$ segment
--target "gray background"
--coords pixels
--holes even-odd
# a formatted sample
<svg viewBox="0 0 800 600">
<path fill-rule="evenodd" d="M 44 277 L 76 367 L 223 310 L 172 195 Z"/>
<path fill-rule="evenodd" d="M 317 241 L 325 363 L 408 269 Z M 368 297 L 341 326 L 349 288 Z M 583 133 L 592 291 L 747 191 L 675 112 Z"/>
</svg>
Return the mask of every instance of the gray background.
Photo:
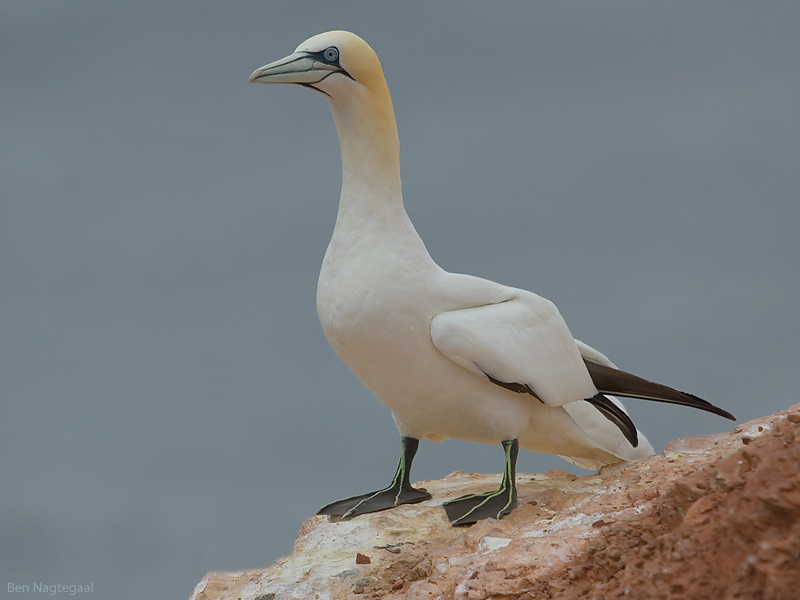
<svg viewBox="0 0 800 600">
<path fill-rule="evenodd" d="M 336 28 L 352 29 L 370 42 L 382 59 L 399 120 L 406 208 L 441 266 L 530 289 L 555 301 L 576 336 L 604 351 L 623 368 L 703 396 L 749 421 L 797 402 L 800 145 L 800 5 L 796 2 L 501 2 L 155 2 L 5 0 L 0 8 L 0 394 L 0 596 L 9 583 L 94 583 L 97 598 L 185 598 L 207 570 L 264 566 L 288 551 L 303 520 L 328 501 L 385 485 L 395 468 L 399 442 L 390 415 L 339 362 L 324 340 L 315 315 L 315 279 L 335 218 L 340 180 L 340 149 L 325 98 L 301 88 L 247 85 L 252 70 L 289 53 L 310 35 Z M 634 418 L 659 450 L 670 438 L 727 430 L 731 423 L 695 410 L 627 401 Z M 501 449 L 454 442 L 422 444 L 413 477 L 437 478 L 457 469 L 499 472 Z M 566 467 L 559 459 L 522 453 L 521 471 Z"/>
</svg>

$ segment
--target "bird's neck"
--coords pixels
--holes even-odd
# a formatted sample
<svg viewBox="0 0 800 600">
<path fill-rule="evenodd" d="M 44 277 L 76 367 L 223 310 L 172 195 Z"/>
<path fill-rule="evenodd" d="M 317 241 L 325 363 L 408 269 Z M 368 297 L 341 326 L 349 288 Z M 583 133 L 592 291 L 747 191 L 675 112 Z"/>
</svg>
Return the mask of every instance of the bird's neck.
<svg viewBox="0 0 800 600">
<path fill-rule="evenodd" d="M 340 219 L 350 214 L 381 220 L 405 214 L 402 201 L 399 160 L 399 143 L 394 113 L 388 90 L 384 87 L 376 91 L 364 88 L 341 103 L 331 99 L 331 105 L 340 141 L 343 171 L 342 190 L 339 211 Z"/>
</svg>

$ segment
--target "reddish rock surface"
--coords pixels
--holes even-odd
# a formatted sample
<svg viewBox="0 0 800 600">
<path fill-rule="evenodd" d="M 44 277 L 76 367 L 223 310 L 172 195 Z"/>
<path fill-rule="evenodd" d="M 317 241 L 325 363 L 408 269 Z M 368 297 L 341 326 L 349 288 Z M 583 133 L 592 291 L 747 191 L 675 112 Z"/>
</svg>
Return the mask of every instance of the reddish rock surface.
<svg viewBox="0 0 800 600">
<path fill-rule="evenodd" d="M 439 504 L 452 497 L 495 487 L 497 477 L 455 473 L 441 480 L 419 483 L 435 495 L 432 501 L 336 523 L 327 517 L 313 517 L 305 523 L 293 554 L 268 568 L 234 573 L 211 572 L 197 586 L 191 600 L 255 600 L 359 598 L 418 599 L 610 599 L 614 598 L 704 600 L 726 599 L 791 600 L 800 598 L 800 450 L 794 436 L 800 435 L 800 406 L 738 426 L 734 432 L 672 441 L 662 455 L 603 468 L 599 474 L 579 477 L 560 471 L 519 476 L 519 507 L 501 521 L 490 519 L 469 528 L 451 528 Z"/>
<path fill-rule="evenodd" d="M 740 448 L 684 475 L 669 486 L 652 509 L 628 519 L 602 527 L 602 537 L 582 555 L 575 558 L 565 571 L 542 586 L 542 598 L 557 597 L 561 599 L 595 598 L 724 599 L 733 598 L 775 600 L 795 600 L 800 597 L 800 448 L 796 440 L 800 413 L 796 408 L 772 420 L 774 427 L 756 438 L 747 433 L 739 436 Z"/>
</svg>

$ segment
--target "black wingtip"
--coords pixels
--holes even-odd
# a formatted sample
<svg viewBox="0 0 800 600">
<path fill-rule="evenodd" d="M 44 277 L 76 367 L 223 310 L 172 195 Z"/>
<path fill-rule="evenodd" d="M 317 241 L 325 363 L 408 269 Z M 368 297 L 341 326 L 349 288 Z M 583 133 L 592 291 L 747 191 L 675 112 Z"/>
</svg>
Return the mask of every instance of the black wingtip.
<svg viewBox="0 0 800 600">
<path fill-rule="evenodd" d="M 647 380 L 624 371 L 595 363 L 584 358 L 584 362 L 596 388 L 602 392 L 617 396 L 637 398 L 652 401 L 670 403 L 694 408 L 706 411 L 731 420 L 737 420 L 732 414 L 694 395 L 678 391 L 673 388 Z"/>
<path fill-rule="evenodd" d="M 618 427 L 625 437 L 634 448 L 638 447 L 638 432 L 634 424 L 625 411 L 620 408 L 613 401 L 602 394 L 603 393 L 599 393 L 594 396 L 585 400 L 593 405 L 599 412 Z"/>
<path fill-rule="evenodd" d="M 678 392 L 695 400 L 696 404 L 693 404 L 692 407 L 707 411 L 730 420 L 737 421 L 736 417 L 727 411 L 714 405 L 707 401 L 693 394 L 682 392 Z"/>
</svg>

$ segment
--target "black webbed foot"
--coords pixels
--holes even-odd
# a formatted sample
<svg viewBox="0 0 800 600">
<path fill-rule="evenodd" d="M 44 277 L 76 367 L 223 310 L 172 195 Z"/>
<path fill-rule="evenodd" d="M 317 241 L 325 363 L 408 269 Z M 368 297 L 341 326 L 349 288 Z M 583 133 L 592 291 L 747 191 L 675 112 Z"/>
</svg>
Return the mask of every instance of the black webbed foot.
<svg viewBox="0 0 800 600">
<path fill-rule="evenodd" d="M 473 524 L 485 518 L 500 518 L 511 511 L 517 505 L 515 489 L 501 489 L 491 492 L 467 496 L 448 502 L 443 505 L 451 524 L 455 526 Z"/>
<path fill-rule="evenodd" d="M 427 491 L 408 486 L 404 488 L 400 486 L 392 486 L 370 493 L 348 498 L 331 503 L 318 510 L 316 514 L 324 514 L 340 516 L 344 519 L 348 519 L 363 514 L 371 513 L 389 509 L 402 504 L 409 504 L 421 502 L 430 499 L 431 495 Z"/>
<path fill-rule="evenodd" d="M 430 499 L 431 495 L 425 490 L 414 488 L 409 482 L 410 467 L 419 444 L 417 439 L 403 436 L 401 440 L 402 449 L 401 456 L 395 476 L 391 484 L 387 487 L 377 491 L 340 500 L 329 504 L 318 510 L 316 514 L 324 514 L 338 516 L 347 519 L 363 514 L 371 513 L 389 509 L 402 504 L 411 504 L 420 502 Z"/>
<path fill-rule="evenodd" d="M 464 496 L 448 502 L 443 505 L 449 520 L 453 526 L 473 524 L 480 520 L 487 518 L 500 518 L 511 511 L 517 504 L 517 494 L 515 484 L 515 468 L 518 450 L 518 440 L 503 441 L 506 458 L 503 480 L 498 490 L 486 493 Z"/>
</svg>

